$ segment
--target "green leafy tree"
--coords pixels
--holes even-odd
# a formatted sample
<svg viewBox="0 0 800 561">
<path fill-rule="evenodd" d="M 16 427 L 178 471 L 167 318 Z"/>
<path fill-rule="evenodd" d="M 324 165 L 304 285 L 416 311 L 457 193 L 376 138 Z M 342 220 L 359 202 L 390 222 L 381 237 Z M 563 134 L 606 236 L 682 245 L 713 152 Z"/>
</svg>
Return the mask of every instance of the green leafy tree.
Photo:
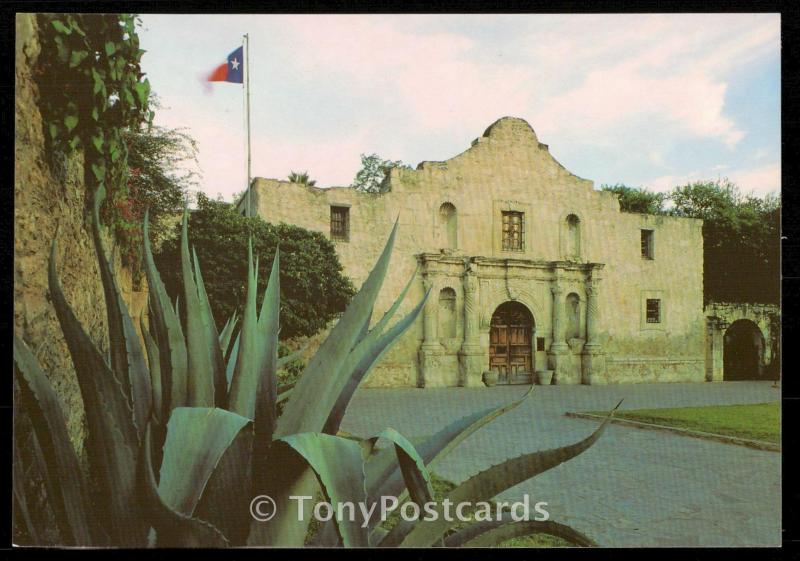
<svg viewBox="0 0 800 561">
<path fill-rule="evenodd" d="M 399 160 L 394 161 L 382 159 L 378 154 L 373 153 L 372 155 L 361 154 L 361 167 L 356 176 L 351 186 L 358 190 L 370 193 L 380 193 L 386 190 L 385 180 L 392 168 L 404 166 L 403 162 Z"/>
<path fill-rule="evenodd" d="M 307 171 L 299 173 L 293 171 L 288 175 L 288 180 L 293 183 L 303 184 L 311 187 L 315 186 L 317 180 L 312 180 L 309 175 Z"/>
<path fill-rule="evenodd" d="M 148 124 L 137 128 L 124 131 L 123 136 L 128 147 L 128 188 L 132 219 L 142 220 L 145 210 L 149 210 L 151 237 L 157 245 L 171 229 L 170 222 L 161 219 L 180 213 L 187 202 L 190 190 L 197 188 L 199 176 L 196 141 L 182 129 L 174 129 Z M 151 106 L 157 105 L 157 100 L 151 98 Z"/>
<path fill-rule="evenodd" d="M 738 187 L 727 179 L 713 181 L 700 181 L 677 187 L 668 196 L 673 204 L 670 214 L 703 219 L 704 257 L 704 293 L 707 301 L 757 302 L 778 303 L 780 299 L 780 198 L 773 196 L 762 198 L 751 195 L 742 195 Z"/>
<path fill-rule="evenodd" d="M 619 195 L 620 209 L 624 212 L 654 214 L 663 214 L 665 211 L 664 206 L 667 196 L 662 193 L 652 192 L 644 188 L 632 187 L 621 184 L 609 185 L 604 184 L 600 187 L 602 191 L 611 192 Z"/>
<path fill-rule="evenodd" d="M 281 339 L 302 335 L 313 335 L 344 310 L 354 292 L 352 284 L 344 275 L 333 245 L 324 235 L 286 224 L 275 225 L 269 224 L 258 217 L 245 217 L 236 212 L 233 206 L 220 200 L 212 200 L 198 192 L 197 207 L 190 215 L 190 244 L 194 247 L 203 270 L 203 278 L 218 328 L 236 311 L 241 311 L 245 300 L 247 261 L 241 257 L 247 255 L 248 239 L 252 233 L 254 255 L 259 257 L 259 294 L 263 294 L 263 290 L 276 247 L 281 246 Z M 168 292 L 174 300 L 181 292 L 180 229 L 178 224 L 175 231 L 175 238 L 166 239 L 155 258 Z"/>
</svg>

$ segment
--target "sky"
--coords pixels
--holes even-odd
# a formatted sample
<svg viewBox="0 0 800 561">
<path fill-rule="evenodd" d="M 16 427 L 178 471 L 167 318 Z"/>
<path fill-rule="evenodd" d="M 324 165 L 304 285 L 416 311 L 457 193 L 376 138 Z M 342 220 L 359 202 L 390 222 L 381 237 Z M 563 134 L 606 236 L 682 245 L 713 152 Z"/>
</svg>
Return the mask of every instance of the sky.
<svg viewBox="0 0 800 561">
<path fill-rule="evenodd" d="M 425 160 L 445 160 L 462 152 L 498 118 L 509 115 L 527 120 L 556 159 L 573 173 L 601 185 L 621 183 L 662 191 L 687 182 L 728 177 L 744 191 L 761 195 L 780 191 L 780 14 L 477 15 L 142 15 L 142 66 L 162 104 L 155 117 L 155 124 L 183 129 L 198 141 L 202 192 L 229 200 L 246 186 L 245 114 L 242 84 L 207 83 L 203 79 L 241 44 L 244 32 L 250 36 L 252 176 L 284 179 L 292 171 L 306 171 L 322 187 L 350 185 L 360 166 L 360 153 L 372 154 L 414 166 Z"/>
</svg>

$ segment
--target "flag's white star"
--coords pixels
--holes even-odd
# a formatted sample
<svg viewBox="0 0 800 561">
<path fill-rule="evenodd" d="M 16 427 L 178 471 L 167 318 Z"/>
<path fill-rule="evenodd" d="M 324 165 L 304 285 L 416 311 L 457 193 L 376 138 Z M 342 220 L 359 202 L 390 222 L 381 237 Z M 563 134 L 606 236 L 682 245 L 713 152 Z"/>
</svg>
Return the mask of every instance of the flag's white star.
<svg viewBox="0 0 800 561">
<path fill-rule="evenodd" d="M 233 70 L 237 70 L 239 66 L 240 63 L 239 62 L 235 57 L 231 62 L 232 68 Z"/>
</svg>

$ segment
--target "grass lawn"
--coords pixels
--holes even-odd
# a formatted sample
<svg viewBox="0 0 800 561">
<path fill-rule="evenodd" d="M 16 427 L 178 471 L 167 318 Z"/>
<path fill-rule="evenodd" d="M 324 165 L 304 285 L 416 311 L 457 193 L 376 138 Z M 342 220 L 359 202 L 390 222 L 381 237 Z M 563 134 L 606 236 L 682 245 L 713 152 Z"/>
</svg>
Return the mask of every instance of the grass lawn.
<svg viewBox="0 0 800 561">
<path fill-rule="evenodd" d="M 701 431 L 716 434 L 763 441 L 773 443 L 780 443 L 780 406 L 779 402 L 756 404 L 653 409 L 625 410 L 617 411 L 614 417 L 643 422 Z M 591 412 L 594 414 L 606 416 L 607 412 Z"/>
</svg>

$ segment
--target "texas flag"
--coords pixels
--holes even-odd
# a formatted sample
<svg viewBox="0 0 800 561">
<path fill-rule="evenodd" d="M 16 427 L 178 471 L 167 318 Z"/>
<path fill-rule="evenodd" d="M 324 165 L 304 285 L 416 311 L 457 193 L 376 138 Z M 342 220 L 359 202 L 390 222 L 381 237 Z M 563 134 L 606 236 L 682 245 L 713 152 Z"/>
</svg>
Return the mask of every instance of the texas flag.
<svg viewBox="0 0 800 561">
<path fill-rule="evenodd" d="M 244 68 L 243 59 L 243 47 L 241 46 L 228 55 L 227 62 L 220 65 L 207 77 L 207 82 L 220 82 L 243 83 L 243 72 Z"/>
</svg>

